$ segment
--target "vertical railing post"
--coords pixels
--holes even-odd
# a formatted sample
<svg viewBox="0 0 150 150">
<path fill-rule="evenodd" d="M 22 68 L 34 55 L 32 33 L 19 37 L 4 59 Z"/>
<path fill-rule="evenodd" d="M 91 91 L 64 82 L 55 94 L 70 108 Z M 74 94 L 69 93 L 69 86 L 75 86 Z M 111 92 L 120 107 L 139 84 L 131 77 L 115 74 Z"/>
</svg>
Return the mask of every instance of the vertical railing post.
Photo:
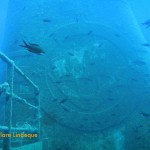
<svg viewBox="0 0 150 150">
<path fill-rule="evenodd" d="M 6 133 L 4 134 L 9 134 L 10 136 L 4 138 L 3 141 L 3 150 L 11 150 L 11 135 L 12 119 L 12 107 L 13 103 L 12 105 L 13 96 L 13 92 L 14 76 L 14 62 L 11 63 L 13 64 L 9 64 L 8 67 L 7 74 L 8 72 L 8 83 L 10 86 L 10 93 L 9 97 L 8 95 L 6 95 L 5 106 L 5 126 L 8 126 L 8 130 L 3 131 Z"/>
<path fill-rule="evenodd" d="M 36 105 L 38 109 L 36 111 L 36 116 L 35 114 L 36 118 L 35 117 L 36 121 L 36 122 L 38 130 L 38 140 L 40 140 L 41 134 L 40 130 L 41 132 L 41 123 L 40 125 L 41 116 L 40 103 L 40 94 L 39 89 L 35 89 L 35 107 Z"/>
</svg>

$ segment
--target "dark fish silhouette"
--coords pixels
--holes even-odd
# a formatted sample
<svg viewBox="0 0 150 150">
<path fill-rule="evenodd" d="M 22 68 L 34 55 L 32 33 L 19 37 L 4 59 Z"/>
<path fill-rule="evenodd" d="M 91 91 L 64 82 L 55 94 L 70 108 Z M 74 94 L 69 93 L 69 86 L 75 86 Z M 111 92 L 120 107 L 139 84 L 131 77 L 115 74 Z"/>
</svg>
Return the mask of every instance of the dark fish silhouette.
<svg viewBox="0 0 150 150">
<path fill-rule="evenodd" d="M 150 27 L 150 19 L 148 20 L 143 23 L 142 23 L 145 27 L 146 25 L 146 28 Z"/>
<path fill-rule="evenodd" d="M 54 35 L 54 33 L 52 33 L 48 36 L 51 37 L 55 36 Z"/>
<path fill-rule="evenodd" d="M 149 118 L 150 117 L 150 113 L 142 112 L 141 111 L 141 115 L 142 115 L 147 118 Z"/>
<path fill-rule="evenodd" d="M 89 35 L 93 34 L 93 31 L 91 30 L 86 34 Z"/>
<path fill-rule="evenodd" d="M 57 84 L 61 84 L 62 82 L 63 81 L 58 81 L 60 80 L 54 82 Z"/>
<path fill-rule="evenodd" d="M 143 43 L 142 45 L 146 47 L 150 47 L 150 44 L 148 43 Z"/>
<path fill-rule="evenodd" d="M 46 18 L 42 20 L 44 22 L 49 23 L 53 20 L 47 19 Z"/>
<path fill-rule="evenodd" d="M 79 21 L 79 19 L 76 15 L 75 20 L 75 22 L 78 23 Z"/>
<path fill-rule="evenodd" d="M 114 35 L 115 37 L 119 37 L 121 36 L 117 33 L 115 33 Z"/>
<path fill-rule="evenodd" d="M 68 40 L 70 37 L 71 36 L 67 35 L 64 37 L 64 40 Z"/>
<path fill-rule="evenodd" d="M 62 104 L 62 109 L 67 112 L 71 112 L 70 111 L 68 108 L 63 105 Z"/>
<path fill-rule="evenodd" d="M 68 101 L 68 99 L 64 98 L 66 99 L 63 99 L 58 103 L 62 104 Z"/>
<path fill-rule="evenodd" d="M 58 67 L 54 66 L 51 66 L 53 67 L 50 69 L 54 70 Z"/>
<path fill-rule="evenodd" d="M 35 44 L 27 43 L 23 40 L 24 45 L 19 45 L 19 46 L 27 48 L 28 51 L 39 55 L 42 53 L 45 53 L 38 44 Z"/>
<path fill-rule="evenodd" d="M 53 41 L 57 44 L 59 44 L 59 41 L 55 38 L 53 38 Z"/>
<path fill-rule="evenodd" d="M 110 97 L 111 98 L 107 98 L 108 101 L 114 101 L 114 99 Z"/>
<path fill-rule="evenodd" d="M 142 138 L 143 137 L 139 136 L 134 139 L 138 140 L 141 140 Z"/>
<path fill-rule="evenodd" d="M 71 77 L 71 75 L 69 74 L 67 74 L 63 76 L 67 77 Z"/>
<path fill-rule="evenodd" d="M 70 56 L 74 56 L 75 55 L 71 52 L 68 52 L 69 57 Z"/>
</svg>

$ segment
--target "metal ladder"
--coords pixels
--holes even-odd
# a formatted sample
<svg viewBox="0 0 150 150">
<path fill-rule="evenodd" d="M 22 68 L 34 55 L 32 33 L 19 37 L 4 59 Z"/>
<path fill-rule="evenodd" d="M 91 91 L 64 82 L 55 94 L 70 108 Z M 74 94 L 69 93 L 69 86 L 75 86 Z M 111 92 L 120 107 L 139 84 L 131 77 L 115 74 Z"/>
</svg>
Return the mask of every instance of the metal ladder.
<svg viewBox="0 0 150 150">
<path fill-rule="evenodd" d="M 5 116 L 6 120 L 5 121 L 5 125 L 3 126 L 0 125 L 0 131 L 2 131 L 7 134 L 11 134 L 13 130 L 14 131 L 20 131 L 36 132 L 38 136 L 37 140 L 39 141 L 40 139 L 40 122 L 41 118 L 40 101 L 40 92 L 38 86 L 32 82 L 32 80 L 27 77 L 22 71 L 22 70 L 15 65 L 14 61 L 13 61 L 6 56 L 6 55 L 1 52 L 0 53 L 0 59 L 4 61 L 7 65 L 8 79 L 8 81 L 0 85 L 0 95 L 3 94 L 6 96 L 5 101 L 7 101 L 7 105 L 5 105 Z M 37 126 L 36 128 L 30 127 L 31 128 L 24 127 L 12 127 L 12 104 L 14 100 L 15 100 L 22 103 L 22 104 L 26 105 L 35 110 L 35 117 Z M 19 75 L 23 77 L 23 79 L 27 81 L 30 85 L 30 86 L 34 88 L 34 94 L 35 98 L 34 105 L 28 102 L 26 99 L 22 98 L 15 94 L 13 89 L 14 83 L 14 74 L 16 71 Z M 3 150 L 11 150 L 11 137 L 6 137 L 8 138 L 3 138 Z"/>
</svg>

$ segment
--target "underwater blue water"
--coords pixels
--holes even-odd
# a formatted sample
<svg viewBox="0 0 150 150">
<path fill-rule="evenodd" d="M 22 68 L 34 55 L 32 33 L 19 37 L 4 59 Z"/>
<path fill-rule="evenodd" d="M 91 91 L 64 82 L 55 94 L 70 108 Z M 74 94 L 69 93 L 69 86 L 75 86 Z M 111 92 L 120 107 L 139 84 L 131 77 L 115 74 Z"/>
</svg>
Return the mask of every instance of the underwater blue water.
<svg viewBox="0 0 150 150">
<path fill-rule="evenodd" d="M 149 107 L 150 103 L 149 97 L 150 59 L 150 12 L 149 8 L 150 2 L 147 0 L 140 1 L 136 0 L 75 0 L 45 0 L 33 1 L 25 0 L 9 0 L 9 3 L 5 5 L 5 13 L 3 17 L 3 22 L 5 22 L 5 29 L 0 29 L 4 34 L 0 39 L 2 50 L 40 89 L 41 107 L 41 124 L 42 138 L 47 136 L 49 143 L 49 149 L 56 150 L 118 150 L 146 150 L 150 149 L 150 144 L 149 140 L 150 136 L 150 111 Z M 36 120 L 31 108 L 24 107 L 15 101 L 13 101 L 13 126 L 17 127 L 36 126 Z M 34 105 L 34 91 L 26 81 L 16 73 L 14 75 L 14 93 L 28 100 Z M 7 81 L 7 65 L 0 60 L 0 83 Z M 4 114 L 4 105 L 0 97 L 0 109 Z M 2 114 L 0 123 L 4 123 Z"/>
</svg>

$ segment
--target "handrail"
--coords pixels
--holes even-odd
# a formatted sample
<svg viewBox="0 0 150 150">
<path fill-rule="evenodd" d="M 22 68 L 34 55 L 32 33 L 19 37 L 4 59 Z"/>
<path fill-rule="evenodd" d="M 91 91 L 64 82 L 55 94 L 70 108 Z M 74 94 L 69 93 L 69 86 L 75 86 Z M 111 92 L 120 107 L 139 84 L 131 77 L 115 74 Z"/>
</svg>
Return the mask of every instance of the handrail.
<svg viewBox="0 0 150 150">
<path fill-rule="evenodd" d="M 22 98 L 17 95 L 13 93 L 12 92 L 12 96 L 11 93 L 9 91 L 10 87 L 8 83 L 6 82 L 0 85 L 0 94 L 4 94 L 8 96 L 10 96 L 11 95 L 13 99 L 14 99 L 23 104 L 25 104 L 32 108 L 37 109 L 38 109 L 38 107 L 33 105 L 26 100 L 27 99 Z"/>
<path fill-rule="evenodd" d="M 40 120 L 41 116 L 40 105 L 40 92 L 38 86 L 30 79 L 26 76 L 22 70 L 15 65 L 14 61 L 13 61 L 6 56 L 6 55 L 1 52 L 0 53 L 0 59 L 1 59 L 7 64 L 8 68 L 8 81 L 0 85 L 0 95 L 3 94 L 7 95 L 6 96 L 7 105 L 5 105 L 5 115 L 7 116 L 5 121 L 5 125 L 4 126 L 0 126 L 0 129 L 5 131 L 7 133 L 11 133 L 12 130 L 25 131 L 29 131 L 34 130 L 34 128 L 20 127 L 22 128 L 18 127 L 19 128 L 12 127 L 12 104 L 13 100 L 17 100 L 17 101 L 29 106 L 29 107 L 34 108 L 35 112 L 36 110 L 35 119 L 37 123 L 37 128 L 35 128 L 38 134 L 38 140 L 40 140 Z M 25 79 L 34 89 L 35 101 L 35 105 L 34 105 L 30 103 L 25 99 L 20 97 L 13 92 L 14 80 L 14 73 L 15 71 Z M 10 150 L 11 148 L 11 138 L 4 138 L 3 141 L 3 150 Z"/>
</svg>

